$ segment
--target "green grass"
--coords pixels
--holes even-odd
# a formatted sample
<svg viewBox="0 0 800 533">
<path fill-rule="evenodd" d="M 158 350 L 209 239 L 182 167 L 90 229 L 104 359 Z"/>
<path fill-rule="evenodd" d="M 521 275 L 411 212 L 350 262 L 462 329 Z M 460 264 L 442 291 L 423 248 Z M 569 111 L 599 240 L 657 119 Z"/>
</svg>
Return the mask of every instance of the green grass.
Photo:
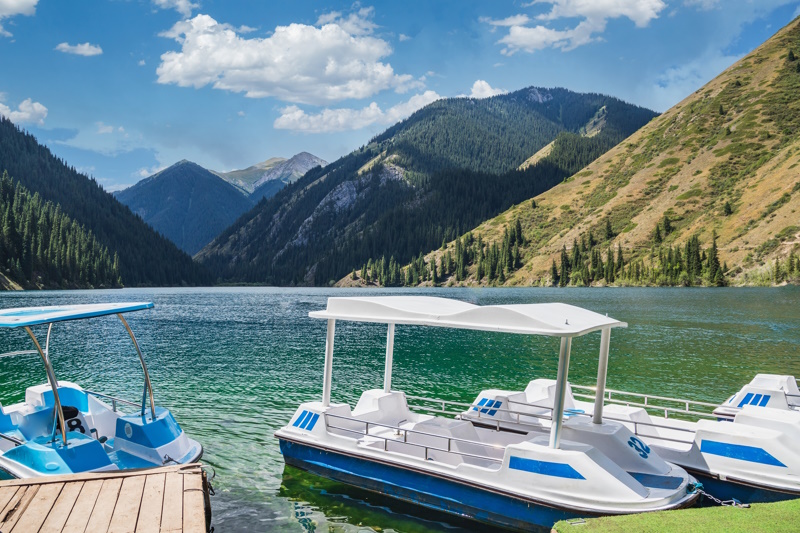
<svg viewBox="0 0 800 533">
<path fill-rule="evenodd" d="M 681 510 L 589 519 L 582 523 L 573 525 L 565 521 L 557 522 L 553 528 L 560 533 L 619 532 L 647 532 L 660 533 L 665 531 L 674 532 L 706 532 L 745 533 L 797 531 L 800 520 L 800 499 L 767 504 L 755 504 L 746 509 L 727 507 L 718 507 L 696 508 Z"/>
</svg>

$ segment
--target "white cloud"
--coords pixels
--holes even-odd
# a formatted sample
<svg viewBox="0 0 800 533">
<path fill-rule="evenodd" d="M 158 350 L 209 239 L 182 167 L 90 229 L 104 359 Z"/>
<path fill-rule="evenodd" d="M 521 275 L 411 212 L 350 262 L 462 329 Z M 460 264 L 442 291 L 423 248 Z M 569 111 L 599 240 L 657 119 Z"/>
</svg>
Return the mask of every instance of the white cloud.
<svg viewBox="0 0 800 533">
<path fill-rule="evenodd" d="M 146 64 L 145 60 L 143 59 L 142 59 L 138 61 L 138 66 L 145 66 Z"/>
<path fill-rule="evenodd" d="M 110 125 L 106 125 L 101 120 L 100 122 L 96 122 L 97 129 L 97 133 L 100 134 L 109 134 L 113 133 L 114 129 L 114 127 Z"/>
<path fill-rule="evenodd" d="M 338 26 L 346 32 L 355 36 L 371 35 L 378 26 L 370 20 L 374 13 L 374 7 L 365 7 L 351 13 L 347 17 L 343 17 L 341 12 L 336 11 L 321 15 L 317 22 L 317 26 L 324 26 L 330 24 Z"/>
<path fill-rule="evenodd" d="M 81 44 L 71 45 L 66 42 L 62 42 L 56 46 L 55 50 L 71 54 L 85 56 L 94 56 L 103 54 L 102 49 L 99 45 L 94 45 L 87 42 Z"/>
<path fill-rule="evenodd" d="M 0 115 L 4 115 L 13 122 L 17 124 L 29 123 L 32 124 L 43 125 L 48 112 L 47 108 L 39 102 L 33 102 L 30 97 L 19 104 L 17 110 L 12 110 L 6 105 L 0 102 Z"/>
<path fill-rule="evenodd" d="M 240 110 L 240 111 L 237 112 L 237 115 L 241 117 L 244 117 L 245 116 L 245 112 Z"/>
<path fill-rule="evenodd" d="M 529 26 L 530 18 L 524 14 L 513 16 L 500 20 L 495 20 L 484 17 L 479 20 L 494 27 L 508 27 L 508 33 L 497 42 L 506 46 L 500 53 L 511 55 L 519 51 L 530 53 L 547 48 L 556 48 L 567 51 L 597 40 L 596 35 L 601 34 L 605 31 L 608 20 L 622 17 L 630 19 L 638 27 L 646 27 L 652 19 L 656 19 L 667 4 L 662 0 L 535 0 L 529 5 L 540 4 L 551 4 L 551 10 L 535 18 L 546 23 L 564 19 L 582 19 L 574 28 L 556 29 L 543 25 Z"/>
<path fill-rule="evenodd" d="M 800 6 L 798 6 L 798 7 L 795 11 L 793 15 L 793 18 L 798 18 L 796 17 L 800 16 Z"/>
<path fill-rule="evenodd" d="M 406 41 L 411 39 L 411 37 L 405 34 L 401 33 L 400 33 L 398 37 L 399 41 L 402 42 Z"/>
<path fill-rule="evenodd" d="M 191 17 L 192 10 L 198 8 L 199 4 L 191 2 L 190 0 L 152 0 L 152 3 L 157 7 L 161 9 L 174 9 L 185 18 Z"/>
<path fill-rule="evenodd" d="M 161 35 L 174 39 L 181 45 L 181 50 L 163 53 L 157 72 L 159 83 L 199 88 L 208 85 L 218 89 L 243 93 L 252 98 L 275 97 L 286 102 L 322 105 L 347 99 L 366 98 L 389 88 L 401 93 L 421 85 L 409 75 L 396 74 L 390 64 L 379 61 L 392 53 L 392 49 L 386 41 L 369 35 L 373 24 L 363 17 L 371 15 L 371 8 L 357 11 L 360 23 L 336 13 L 320 17 L 322 27 L 299 24 L 277 27 L 268 38 L 243 39 L 232 26 L 218 22 L 208 15 L 198 15 L 191 19 L 179 22 Z"/>
<path fill-rule="evenodd" d="M 145 178 L 150 176 L 167 168 L 167 165 L 157 164 L 151 167 L 143 167 L 136 171 L 134 175 L 141 178 Z"/>
<path fill-rule="evenodd" d="M 492 88 L 489 83 L 484 80 L 476 80 L 472 87 L 470 97 L 473 98 L 486 98 L 502 94 L 505 94 L 509 91 L 497 88 Z"/>
<path fill-rule="evenodd" d="M 309 114 L 295 105 L 288 106 L 281 110 L 281 116 L 275 120 L 274 125 L 275 129 L 284 129 L 309 133 L 327 133 L 341 131 L 357 130 L 375 124 L 387 125 L 393 124 L 409 116 L 418 110 L 432 102 L 441 98 L 436 92 L 430 90 L 412 97 L 408 101 L 402 102 L 384 111 L 374 101 L 368 106 L 361 109 L 342 108 L 338 109 L 325 109 L 319 113 Z"/>
<path fill-rule="evenodd" d="M 35 14 L 35 10 L 38 0 L 0 0 L 0 36 L 7 37 L 13 37 L 11 33 L 4 29 L 3 24 L 3 19 L 10 18 L 17 15 L 21 15 L 30 16 Z"/>
</svg>

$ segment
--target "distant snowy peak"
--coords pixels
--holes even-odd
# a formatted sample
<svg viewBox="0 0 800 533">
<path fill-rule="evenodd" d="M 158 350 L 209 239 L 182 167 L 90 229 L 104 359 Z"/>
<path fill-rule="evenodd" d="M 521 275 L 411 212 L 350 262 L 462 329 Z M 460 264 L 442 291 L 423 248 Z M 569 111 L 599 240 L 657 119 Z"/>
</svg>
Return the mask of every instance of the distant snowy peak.
<svg viewBox="0 0 800 533">
<path fill-rule="evenodd" d="M 326 166 L 327 162 L 322 159 L 307 152 L 301 152 L 286 160 L 273 166 L 264 172 L 260 178 L 254 184 L 255 189 L 267 182 L 279 179 L 287 182 L 293 182 L 303 175 L 309 170 L 317 166 Z"/>
</svg>

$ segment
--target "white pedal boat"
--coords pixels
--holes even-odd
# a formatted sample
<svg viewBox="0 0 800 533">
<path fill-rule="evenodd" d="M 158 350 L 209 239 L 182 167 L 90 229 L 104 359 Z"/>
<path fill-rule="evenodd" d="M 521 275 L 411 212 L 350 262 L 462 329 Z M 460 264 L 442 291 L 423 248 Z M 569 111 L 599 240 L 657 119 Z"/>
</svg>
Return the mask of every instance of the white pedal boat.
<svg viewBox="0 0 800 533">
<path fill-rule="evenodd" d="M 596 398 L 604 397 L 604 420 L 612 420 L 624 424 L 638 437 L 645 446 L 666 460 L 681 466 L 703 483 L 705 490 L 724 501 L 734 499 L 746 503 L 769 502 L 800 497 L 800 396 L 794 376 L 760 374 L 721 405 L 703 402 L 605 389 L 604 382 L 592 387 L 568 385 L 565 401 L 566 412 L 570 417 L 585 418 L 595 410 Z M 524 391 L 484 390 L 469 409 L 462 413 L 462 418 L 482 426 L 496 427 L 515 432 L 527 432 L 531 426 L 548 427 L 556 399 L 556 382 L 548 379 L 534 379 Z M 510 407 L 508 411 L 492 412 L 485 407 L 499 402 Z"/>
<path fill-rule="evenodd" d="M 136 339 L 122 314 L 153 307 L 153 303 L 116 303 L 8 309 L 0 310 L 0 328 L 24 328 L 36 349 L 0 354 L 0 357 L 30 355 L 39 357 L 44 364 L 47 383 L 26 388 L 25 402 L 0 407 L 0 474 L 16 478 L 28 478 L 37 476 L 159 467 L 164 465 L 190 463 L 199 460 L 203 450 L 199 443 L 187 437 L 169 411 L 155 405 L 148 371 Z M 86 390 L 69 381 L 57 381 L 52 367 L 50 339 L 54 324 L 64 321 L 117 315 L 131 339 L 144 373 L 143 401 L 136 403 Z M 41 345 L 32 328 L 39 325 L 47 325 L 45 345 Z M 121 405 L 128 407 L 128 415 L 117 408 Z"/>
<path fill-rule="evenodd" d="M 561 337 L 558 379 L 561 400 L 565 398 L 571 338 L 600 330 L 606 340 L 611 329 L 626 324 L 581 308 L 560 304 L 478 306 L 441 297 L 374 297 L 329 298 L 326 310 L 309 313 L 311 317 L 328 320 L 322 401 L 303 402 L 287 425 L 275 433 L 286 463 L 325 477 L 433 509 L 452 513 L 493 525 L 526 530 L 533 525 L 549 527 L 561 519 L 681 508 L 693 504 L 698 496 L 693 489 L 694 479 L 681 468 L 664 461 L 654 453 L 644 454 L 628 445 L 635 436 L 624 424 L 598 419 L 569 419 L 562 423 L 563 401 L 555 403 L 556 423 L 519 433 L 480 427 L 468 421 L 410 411 L 405 393 L 391 389 L 391 381 L 395 324 L 418 325 Z M 339 320 L 389 324 L 383 389 L 365 390 L 355 408 L 330 401 L 335 322 Z M 600 358 L 608 356 L 608 343 L 604 341 Z M 449 403 L 424 398 L 441 406 Z"/>
</svg>

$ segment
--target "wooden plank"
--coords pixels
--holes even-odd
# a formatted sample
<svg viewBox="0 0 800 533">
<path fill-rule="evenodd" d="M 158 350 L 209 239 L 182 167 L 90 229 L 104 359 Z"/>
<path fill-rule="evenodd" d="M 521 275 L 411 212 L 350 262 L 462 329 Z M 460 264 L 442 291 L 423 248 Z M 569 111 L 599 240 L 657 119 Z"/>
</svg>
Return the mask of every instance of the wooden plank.
<svg viewBox="0 0 800 533">
<path fill-rule="evenodd" d="M 204 494 L 202 484 L 202 474 L 184 474 L 183 515 L 183 529 L 184 533 L 206 533 L 205 525 L 204 498 Z"/>
<path fill-rule="evenodd" d="M 20 490 L 8 506 L 12 507 L 2 517 L 2 522 L 0 522 L 0 531 L 11 531 L 25 512 L 28 506 L 35 496 L 38 491 L 39 487 L 34 485 L 26 488 L 24 492 Z"/>
<path fill-rule="evenodd" d="M 12 497 L 7 501 L 5 505 L 0 512 L 0 524 L 2 524 L 6 519 L 11 514 L 18 504 L 21 499 L 24 495 L 28 488 L 29 487 L 13 487 L 16 489 Z"/>
<path fill-rule="evenodd" d="M 146 478 L 144 489 L 138 520 L 136 526 L 136 533 L 158 533 L 160 530 L 161 518 L 163 506 L 166 473 L 148 475 Z"/>
<path fill-rule="evenodd" d="M 7 506 L 19 489 L 19 487 L 2 487 L 0 490 L 0 512 Z M 0 517 L 3 515 L 0 513 Z"/>
<path fill-rule="evenodd" d="M 64 529 L 68 519 L 82 491 L 85 482 L 79 481 L 65 484 L 62 490 L 40 530 L 42 533 L 59 533 Z"/>
<path fill-rule="evenodd" d="M 86 529 L 102 487 L 104 480 L 96 480 L 83 482 L 83 486 L 63 529 L 63 533 L 85 533 Z"/>
<path fill-rule="evenodd" d="M 49 484 L 39 488 L 27 507 L 19 517 L 15 526 L 11 527 L 5 526 L 6 530 L 12 533 L 34 533 L 38 532 L 49 514 L 63 488 L 64 484 Z"/>
<path fill-rule="evenodd" d="M 32 485 L 40 485 L 52 483 L 60 483 L 76 481 L 87 481 L 101 479 L 121 478 L 165 472 L 201 472 L 201 466 L 198 462 L 184 465 L 173 465 L 151 469 L 136 469 L 120 471 L 119 470 L 100 472 L 92 472 L 54 476 L 45 476 L 36 478 L 18 479 L 0 481 L 0 488 L 5 487 L 27 486 Z"/>
<path fill-rule="evenodd" d="M 140 509 L 146 477 L 144 474 L 139 476 L 124 478 L 119 494 L 108 531 L 110 533 L 134 533 Z"/>
<path fill-rule="evenodd" d="M 86 531 L 93 533 L 104 533 L 108 531 L 111 520 L 123 480 L 123 478 L 104 479 L 104 480 L 87 525 Z"/>
<path fill-rule="evenodd" d="M 161 522 L 161 532 L 178 532 L 182 531 L 183 525 L 183 490 L 184 476 L 176 472 L 168 472 L 165 477 L 165 483 L 163 504 Z"/>
</svg>

